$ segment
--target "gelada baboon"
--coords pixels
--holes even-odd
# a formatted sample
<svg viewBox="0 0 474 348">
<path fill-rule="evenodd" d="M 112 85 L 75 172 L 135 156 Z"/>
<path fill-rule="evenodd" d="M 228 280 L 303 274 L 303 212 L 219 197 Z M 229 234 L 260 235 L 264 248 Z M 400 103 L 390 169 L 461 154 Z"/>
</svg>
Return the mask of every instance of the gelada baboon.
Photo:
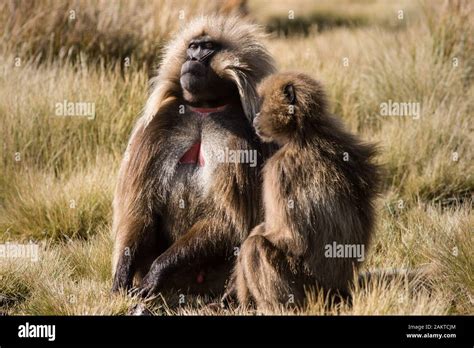
<svg viewBox="0 0 474 348">
<path fill-rule="evenodd" d="M 262 100 L 261 111 L 254 121 L 256 132 L 265 141 L 275 142 L 281 147 L 265 164 L 263 170 L 263 196 L 265 215 L 264 222 L 253 229 L 241 248 L 235 270 L 233 288 L 241 305 L 253 301 L 258 310 L 275 311 L 282 305 L 291 303 L 304 304 L 305 288 L 311 287 L 342 296 L 347 296 L 353 275 L 363 257 L 359 252 L 366 250 L 373 230 L 374 218 L 373 200 L 376 194 L 379 179 L 378 168 L 373 162 L 375 151 L 373 146 L 361 142 L 355 136 L 344 130 L 337 118 L 329 114 L 325 94 L 319 82 L 303 74 L 283 73 L 273 75 L 264 80 L 258 90 Z"/>
<path fill-rule="evenodd" d="M 233 250 L 240 245 L 251 229 L 263 220 L 263 210 L 259 201 L 260 183 L 259 166 L 226 159 L 222 154 L 228 151 L 248 151 L 257 154 L 257 163 L 262 163 L 266 152 L 255 134 L 252 125 L 258 103 L 256 87 L 260 80 L 275 70 L 273 60 L 260 41 L 261 33 L 260 28 L 236 17 L 207 16 L 195 19 L 168 45 L 143 113 L 132 133 L 120 170 L 114 199 L 113 230 L 115 241 L 113 260 L 113 290 L 137 288 L 140 295 L 145 297 L 168 289 L 173 289 L 199 293 L 216 293 L 222 290 L 232 267 Z"/>
</svg>

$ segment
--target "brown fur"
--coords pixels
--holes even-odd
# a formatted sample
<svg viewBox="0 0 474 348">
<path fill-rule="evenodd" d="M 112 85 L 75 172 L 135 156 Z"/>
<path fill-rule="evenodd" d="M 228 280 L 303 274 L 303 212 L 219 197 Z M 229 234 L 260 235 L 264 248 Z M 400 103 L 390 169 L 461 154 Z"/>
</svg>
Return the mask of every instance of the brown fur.
<svg viewBox="0 0 474 348">
<path fill-rule="evenodd" d="M 235 270 L 235 285 L 239 302 L 246 305 L 252 299 L 259 310 L 274 311 L 280 306 L 290 303 L 303 304 L 306 287 L 315 287 L 344 296 L 348 294 L 354 271 L 361 264 L 354 258 L 325 258 L 325 246 L 334 242 L 341 244 L 364 244 L 366 252 L 373 231 L 374 219 L 373 200 L 376 194 L 379 180 L 378 168 L 373 162 L 375 151 L 373 146 L 361 142 L 353 135 L 344 130 L 337 118 L 328 113 L 326 99 L 320 83 L 303 74 L 284 73 L 270 76 L 259 87 L 262 104 L 260 114 L 254 122 L 258 134 L 265 140 L 277 142 L 281 147 L 264 165 L 263 197 L 265 212 L 265 222 L 255 228 L 243 243 Z M 286 92 L 289 87 L 293 91 L 295 102 Z M 346 152 L 349 157 L 347 161 L 343 160 Z"/>
<path fill-rule="evenodd" d="M 261 33 L 258 27 L 236 17 L 210 17 L 199 17 L 192 22 L 168 45 L 157 76 L 153 81 L 151 94 L 146 104 L 143 116 L 139 119 L 132 133 L 125 156 L 121 165 L 114 200 L 113 230 L 115 239 L 113 260 L 114 290 L 131 288 L 135 277 L 135 285 L 142 287 L 145 295 L 171 288 L 203 293 L 220 292 L 230 271 L 233 247 L 239 246 L 250 230 L 263 219 L 259 202 L 260 182 L 258 165 L 254 168 L 247 164 L 217 163 L 215 159 L 216 152 L 225 148 L 258 150 L 258 164 L 265 158 L 265 147 L 257 139 L 251 126 L 258 103 L 256 86 L 259 81 L 274 70 L 273 60 L 259 41 Z M 202 118 L 190 110 L 180 83 L 180 69 L 186 59 L 186 51 L 190 40 L 206 34 L 225 47 L 212 58 L 210 66 L 218 77 L 232 82 L 236 94 L 224 102 L 229 105 L 226 110 Z M 177 163 L 197 139 L 201 142 L 206 163 L 204 167 Z M 205 269 L 204 282 L 196 282 L 196 277 Z M 186 111 L 183 115 L 178 111 L 184 107 Z M 192 101 L 199 105 L 199 100 Z"/>
</svg>

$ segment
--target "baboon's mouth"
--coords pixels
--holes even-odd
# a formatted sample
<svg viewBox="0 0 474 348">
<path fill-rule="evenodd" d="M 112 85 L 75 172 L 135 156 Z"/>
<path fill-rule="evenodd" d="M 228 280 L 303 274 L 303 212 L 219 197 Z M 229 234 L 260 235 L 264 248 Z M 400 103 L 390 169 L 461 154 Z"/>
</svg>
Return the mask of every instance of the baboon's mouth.
<svg viewBox="0 0 474 348">
<path fill-rule="evenodd" d="M 262 131 L 256 128 L 255 130 L 256 134 L 262 141 L 267 142 L 271 142 L 272 140 L 273 139 Z"/>
<path fill-rule="evenodd" d="M 181 76 L 185 75 L 186 74 L 192 74 L 190 75 L 201 77 L 206 75 L 207 70 L 206 66 L 202 63 L 198 61 L 186 61 L 182 66 L 181 72 Z"/>
<path fill-rule="evenodd" d="M 221 105 L 223 106 L 211 107 L 199 107 L 191 106 L 189 107 L 191 111 L 196 112 L 200 114 L 207 114 L 220 112 L 224 111 L 227 107 L 227 105 Z"/>
<path fill-rule="evenodd" d="M 259 126 L 260 114 L 260 112 L 258 112 L 253 120 L 253 127 L 257 136 L 262 140 L 265 141 L 265 139 L 268 139 L 268 136 L 263 132 Z"/>
</svg>

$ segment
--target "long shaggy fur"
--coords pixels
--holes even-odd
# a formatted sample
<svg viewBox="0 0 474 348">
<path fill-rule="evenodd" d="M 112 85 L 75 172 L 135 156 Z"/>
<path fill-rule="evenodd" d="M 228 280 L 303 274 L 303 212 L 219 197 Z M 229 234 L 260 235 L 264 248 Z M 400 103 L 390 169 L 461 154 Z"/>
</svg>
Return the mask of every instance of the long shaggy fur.
<svg viewBox="0 0 474 348">
<path fill-rule="evenodd" d="M 252 168 L 247 164 L 215 163 L 215 152 L 222 149 L 257 150 L 259 164 L 265 159 L 265 150 L 257 139 L 251 126 L 257 106 L 256 85 L 262 78 L 274 71 L 272 58 L 259 41 L 262 35 L 259 28 L 236 17 L 227 18 L 211 16 L 197 18 L 179 33 L 166 48 L 157 77 L 153 79 L 151 93 L 144 110 L 133 131 L 121 166 L 114 201 L 113 231 L 115 239 L 113 261 L 114 289 L 129 288 L 135 276 L 137 285 L 153 263 L 159 271 L 166 268 L 166 288 L 196 288 L 198 292 L 221 291 L 230 268 L 228 257 L 261 219 L 259 166 Z M 180 69 L 186 59 L 185 52 L 190 40 L 206 34 L 216 41 L 223 43 L 227 49 L 216 53 L 210 64 L 216 74 L 232 80 L 238 88 L 240 105 L 231 105 L 223 112 L 213 114 L 205 118 L 199 117 L 186 106 L 180 82 Z M 206 163 L 204 167 L 180 164 L 179 159 L 197 141 L 201 141 Z M 208 269 L 204 283 L 196 284 L 195 277 L 202 268 Z M 179 112 L 182 107 L 187 111 L 183 114 Z"/>
<path fill-rule="evenodd" d="M 260 41 L 264 36 L 261 28 L 257 25 L 245 21 L 238 17 L 203 16 L 192 20 L 165 49 L 164 56 L 157 76 L 152 81 L 152 92 L 146 104 L 144 115 L 147 124 L 151 121 L 161 107 L 177 98 L 182 93 L 179 79 L 181 66 L 185 59 L 185 54 L 188 43 L 192 38 L 206 34 L 230 47 L 228 51 L 221 52 L 213 59 L 212 68 L 221 76 L 234 81 L 238 88 L 244 112 L 248 119 L 252 120 L 258 108 L 257 102 L 256 83 L 275 70 L 273 59 Z"/>
<path fill-rule="evenodd" d="M 264 81 L 259 89 L 263 102 L 261 111 L 255 122 L 257 130 L 266 140 L 278 142 L 282 147 L 265 163 L 263 192 L 265 213 L 265 222 L 254 229 L 242 246 L 235 271 L 237 295 L 241 303 L 246 304 L 252 299 L 260 310 L 274 311 L 280 306 L 291 302 L 303 304 L 305 287 L 314 287 L 346 296 L 355 272 L 361 264 L 354 258 L 331 258 L 325 256 L 325 247 L 334 243 L 342 245 L 364 245 L 367 252 L 374 225 L 373 201 L 377 192 L 379 180 L 379 169 L 374 163 L 375 148 L 358 140 L 355 136 L 345 131 L 339 121 L 327 111 L 326 97 L 319 83 L 306 75 L 286 73 L 273 75 Z M 286 93 L 289 85 L 294 92 L 294 104 L 289 103 Z"/>
</svg>

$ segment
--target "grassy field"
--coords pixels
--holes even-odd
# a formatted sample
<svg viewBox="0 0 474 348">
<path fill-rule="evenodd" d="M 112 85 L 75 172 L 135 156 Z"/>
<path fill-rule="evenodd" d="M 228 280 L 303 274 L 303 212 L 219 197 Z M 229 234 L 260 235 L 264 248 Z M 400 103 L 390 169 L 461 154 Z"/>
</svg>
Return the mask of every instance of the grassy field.
<svg viewBox="0 0 474 348">
<path fill-rule="evenodd" d="M 0 47 L 0 153 L 0 244 L 6 246 L 18 243 L 40 245 L 38 261 L 0 256 L 0 312 L 10 314 L 124 314 L 139 300 L 122 295 L 111 295 L 111 200 L 119 163 L 132 127 L 147 97 L 147 82 L 164 42 L 194 14 L 216 10 L 233 12 L 218 3 L 191 1 L 63 1 L 42 0 L 35 2 L 3 2 L 0 6 L 0 30 L 3 34 Z M 321 81 L 328 91 L 332 111 L 341 117 L 351 130 L 380 145 L 379 162 L 385 166 L 384 191 L 377 203 L 378 219 L 375 238 L 364 265 L 365 270 L 429 267 L 432 290 L 413 291 L 403 278 L 390 282 L 381 280 L 364 289 L 354 289 L 353 305 L 327 306 L 320 296 L 313 293 L 307 307 L 296 312 L 303 314 L 474 314 L 474 248 L 472 199 L 474 190 L 473 125 L 474 95 L 474 7 L 472 2 L 347 0 L 314 2 L 310 0 L 290 1 L 254 1 L 248 3 L 248 16 L 265 26 L 271 32 L 266 44 L 276 59 L 279 69 L 304 71 Z M 161 300 L 148 306 L 153 314 L 253 314 L 251 310 L 239 308 L 222 309 L 206 303 L 206 299 L 185 298 L 185 304 L 173 309 Z M 57 104 L 64 101 L 93 103 L 95 118 L 57 116 Z M 380 105 L 389 102 L 419 103 L 420 113 L 416 116 L 383 116 Z"/>
</svg>

